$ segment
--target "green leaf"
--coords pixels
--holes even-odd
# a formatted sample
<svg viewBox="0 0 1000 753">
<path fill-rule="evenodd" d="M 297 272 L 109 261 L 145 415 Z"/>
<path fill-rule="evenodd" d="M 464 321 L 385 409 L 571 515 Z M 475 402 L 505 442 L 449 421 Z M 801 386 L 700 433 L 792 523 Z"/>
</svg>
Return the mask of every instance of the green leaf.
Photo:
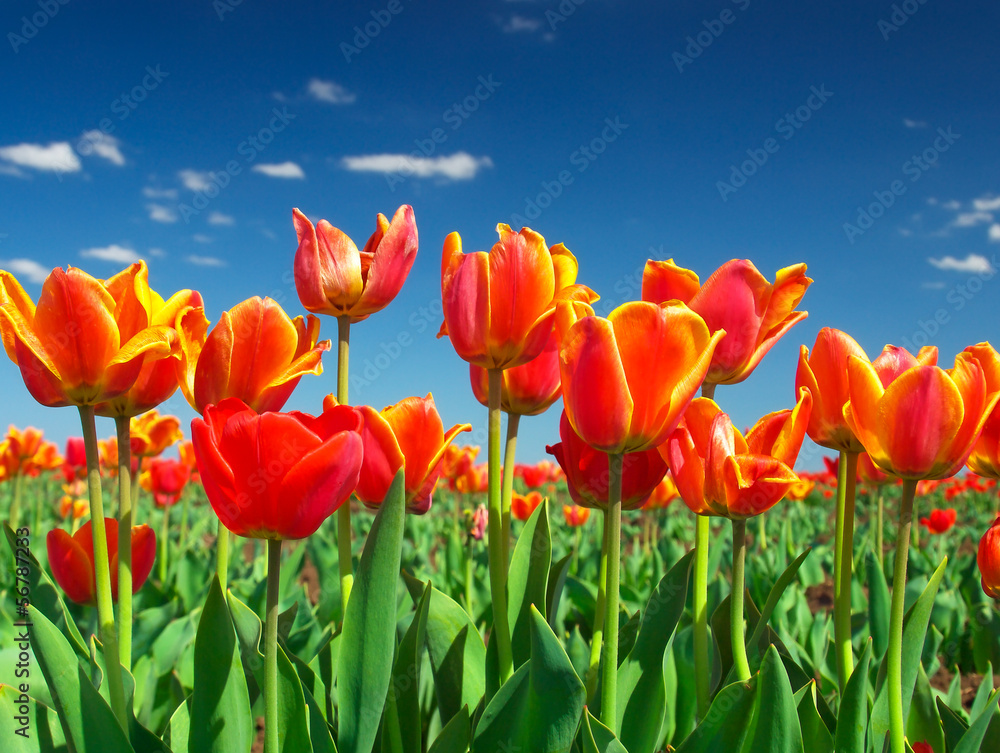
<svg viewBox="0 0 1000 753">
<path fill-rule="evenodd" d="M 469 745 L 471 732 L 470 727 L 471 722 L 468 707 L 463 706 L 442 729 L 428 750 L 428 753 L 466 753 Z"/>
<path fill-rule="evenodd" d="M 816 682 L 812 680 L 800 690 L 801 696 L 797 706 L 798 715 L 804 749 L 810 753 L 834 753 L 835 748 L 834 739 L 818 712 Z"/>
<path fill-rule="evenodd" d="M 396 588 L 399 577 L 405 515 L 404 473 L 400 468 L 376 515 L 364 547 L 345 614 L 342 632 L 338 673 L 339 724 L 338 747 L 343 753 L 370 753 L 379 730 L 381 717 L 392 675 L 395 640 Z"/>
<path fill-rule="evenodd" d="M 4 742 L 5 753 L 47 753 L 58 748 L 65 748 L 65 741 L 58 723 L 51 709 L 22 692 L 20 688 L 0 683 L 0 737 Z M 50 719 L 54 726 L 54 731 L 50 724 Z"/>
<path fill-rule="evenodd" d="M 182 702 L 174 712 L 169 721 L 163 735 L 163 741 L 176 753 L 185 753 L 189 748 L 190 714 L 189 706 L 191 697 Z"/>
<path fill-rule="evenodd" d="M 523 527 L 514 547 L 507 579 L 509 623 L 511 627 L 511 642 L 514 669 L 529 660 L 531 640 L 530 629 L 532 605 L 544 614 L 547 603 L 547 587 L 552 555 L 547 498 L 537 507 Z"/>
<path fill-rule="evenodd" d="M 987 662 L 986 671 L 983 675 L 972 705 L 970 712 L 970 719 L 974 719 L 978 717 L 988 703 L 994 686 L 994 679 L 991 661 Z"/>
<path fill-rule="evenodd" d="M 424 644 L 431 587 L 428 583 L 418 605 L 416 612 L 396 652 L 390 692 L 395 694 L 396 719 L 392 721 L 387 713 L 383 721 L 383 747 L 392 732 L 388 728 L 390 724 L 396 724 L 398 729 L 393 732 L 398 735 L 402 743 L 402 753 L 422 753 L 421 741 L 422 725 L 419 692 L 419 672 Z"/>
<path fill-rule="evenodd" d="M 788 676 L 776 649 L 772 645 L 765 654 L 759 672 L 753 721 L 742 749 L 743 753 L 803 753 L 802 738 L 798 720 L 798 714 Z"/>
<path fill-rule="evenodd" d="M 902 649 L 902 685 L 903 719 L 907 719 L 927 629 L 935 598 L 946 568 L 947 557 L 934 572 L 923 591 L 904 618 Z M 880 684 L 871 716 L 871 738 L 878 748 L 889 729 L 888 684 L 882 681 L 887 662 L 883 662 L 879 677 Z"/>
<path fill-rule="evenodd" d="M 565 652 L 540 612 L 531 608 L 531 640 L 530 657 L 499 690 L 488 705 L 478 723 L 472 747 L 473 753 L 496 753 L 500 751 L 521 751 L 535 753 L 566 753 L 571 749 L 585 704 L 585 688 L 572 667 Z"/>
<path fill-rule="evenodd" d="M 630 753 L 615 736 L 614 733 L 605 726 L 587 710 L 584 715 L 584 720 L 581 730 L 582 748 L 584 753 Z"/>
<path fill-rule="evenodd" d="M 874 554 L 869 553 L 866 559 L 866 572 L 869 591 L 868 609 L 869 617 L 869 627 L 873 641 L 873 655 L 876 662 L 881 662 L 887 649 L 889 634 L 890 604 L 890 594 L 883 570 Z"/>
<path fill-rule="evenodd" d="M 841 703 L 836 731 L 836 750 L 840 753 L 865 753 L 865 734 L 868 723 L 868 705 L 869 671 L 872 655 L 873 642 L 869 640 L 846 685 Z"/>
<path fill-rule="evenodd" d="M 190 753 L 227 753 L 231 751 L 245 751 L 252 744 L 254 734 L 247 687 L 233 624 L 217 576 L 212 581 L 208 597 L 202 612 L 195 641 L 194 687 L 190 715 Z"/>
<path fill-rule="evenodd" d="M 737 682 L 722 688 L 713 701 L 705 718 L 691 734 L 677 747 L 677 753 L 720 753 L 724 751 L 740 751 L 751 723 L 759 675 L 754 675 L 747 683 Z"/>
<path fill-rule="evenodd" d="M 977 716 L 972 717 L 972 723 L 951 753 L 979 753 L 981 749 L 981 744 L 992 719 L 995 706 L 1000 695 L 1000 689 L 989 694 L 987 703 Z"/>
<path fill-rule="evenodd" d="M 943 699 L 939 697 L 936 702 L 939 715 L 942 721 L 944 734 L 948 751 L 954 751 L 960 741 L 968 729 L 968 726 L 963 719 L 946 704 Z"/>
<path fill-rule="evenodd" d="M 664 654 L 671 642 L 678 622 L 684 611 L 693 552 L 684 556 L 661 580 L 646 606 L 634 645 L 618 669 L 618 689 L 617 728 L 621 730 L 621 742 L 630 753 L 654 753 L 662 727 L 666 704 L 666 693 L 663 669 Z"/>
<path fill-rule="evenodd" d="M 28 607 L 32 648 L 49 688 L 67 743 L 78 753 L 129 753 L 133 750 L 111 709 L 84 672 L 74 650 L 62 632 L 37 609 L 32 605 Z"/>
<path fill-rule="evenodd" d="M 769 592 L 766 602 L 751 636 L 746 645 L 752 649 L 758 645 L 770 618 L 780 599 L 789 585 L 794 579 L 799 569 L 812 550 L 807 547 L 781 574 Z"/>
<path fill-rule="evenodd" d="M 926 673 L 922 664 L 918 668 L 918 673 L 908 719 L 906 721 L 906 735 L 908 739 L 915 741 L 925 741 L 931 744 L 934 750 L 945 750 L 945 742 L 942 724 L 936 706 L 933 693 Z"/>
<path fill-rule="evenodd" d="M 548 579 L 546 602 L 546 612 L 550 625 L 555 633 L 558 629 L 557 622 L 561 599 L 573 557 L 571 552 L 552 565 Z"/>
</svg>

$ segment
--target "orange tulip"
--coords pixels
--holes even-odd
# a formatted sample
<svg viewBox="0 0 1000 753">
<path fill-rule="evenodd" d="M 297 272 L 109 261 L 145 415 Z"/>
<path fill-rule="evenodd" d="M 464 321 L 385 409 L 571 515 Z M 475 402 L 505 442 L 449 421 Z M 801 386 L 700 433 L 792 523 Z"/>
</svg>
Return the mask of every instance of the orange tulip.
<svg viewBox="0 0 1000 753">
<path fill-rule="evenodd" d="M 96 601 L 95 573 L 91 521 L 87 521 L 72 537 L 64 529 L 55 529 L 49 532 L 46 539 L 49 563 L 55 580 L 70 599 L 77 603 L 93 605 Z M 152 568 L 156 551 L 156 540 L 154 532 L 146 525 L 132 527 L 131 541 L 132 555 L 132 589 L 135 594 L 145 582 Z M 113 518 L 105 518 L 110 568 L 112 599 L 118 601 L 118 521 Z"/>
<path fill-rule="evenodd" d="M 459 476 L 454 481 L 453 490 L 465 494 L 482 493 L 487 491 L 488 487 L 488 465 L 484 463 L 479 465 L 471 465 Z"/>
<path fill-rule="evenodd" d="M 338 317 L 349 316 L 351 323 L 359 322 L 386 307 L 399 293 L 415 260 L 418 248 L 418 234 L 412 207 L 403 204 L 396 212 L 391 223 L 383 214 L 377 214 L 376 229 L 361 252 L 348 236 L 325 220 L 320 220 L 315 227 L 301 211 L 293 209 L 293 220 L 299 244 L 294 263 L 294 279 L 300 300 L 307 311 Z"/>
<path fill-rule="evenodd" d="M 579 527 L 586 523 L 590 516 L 590 508 L 584 507 L 580 507 L 576 505 L 563 505 L 563 512 L 565 520 L 568 526 L 573 527 Z"/>
<path fill-rule="evenodd" d="M 19 470 L 23 475 L 36 476 L 40 471 L 58 469 L 64 461 L 53 443 L 44 441 L 42 431 L 33 427 L 26 428 L 23 432 L 11 424 L 5 439 L 0 446 L 0 480 L 8 476 L 14 476 Z"/>
<path fill-rule="evenodd" d="M 86 488 L 75 489 L 69 485 L 63 485 L 64 494 L 60 501 L 59 513 L 61 518 L 66 518 L 71 516 L 75 520 L 88 516 L 90 512 L 89 500 L 82 496 L 86 494 Z"/>
<path fill-rule="evenodd" d="M 653 491 L 649 498 L 641 509 L 647 510 L 666 509 L 673 500 L 678 498 L 679 494 L 677 488 L 669 471 L 667 473 Z"/>
<path fill-rule="evenodd" d="M 539 355 L 527 363 L 503 370 L 500 408 L 509 414 L 536 415 L 543 413 L 561 396 L 558 353 L 559 342 L 554 329 L 548 343 Z M 471 363 L 470 376 L 474 395 L 482 405 L 488 407 L 488 370 Z"/>
<path fill-rule="evenodd" d="M 977 561 L 981 576 L 982 587 L 987 596 L 1000 600 L 1000 517 L 999 515 L 981 539 L 978 548 Z"/>
<path fill-rule="evenodd" d="M 794 311 L 813 280 L 805 276 L 806 264 L 798 264 L 778 270 L 774 284 L 769 283 L 749 260 L 732 260 L 724 264 L 700 286 L 698 276 L 693 271 L 678 267 L 672 259 L 665 261 L 647 261 L 642 282 L 642 300 L 658 303 L 677 299 L 689 305 L 692 310 L 702 316 L 712 334 L 723 329 L 729 334 L 716 349 L 705 381 L 712 384 L 734 384 L 745 380 L 753 371 L 763 357 L 790 328 L 807 317 L 807 312 Z"/>
<path fill-rule="evenodd" d="M 814 481 L 807 479 L 800 478 L 800 480 L 792 485 L 787 494 L 787 498 L 793 501 L 804 501 L 814 489 L 815 485 Z"/>
<path fill-rule="evenodd" d="M 43 431 L 33 427 L 27 427 L 23 432 L 13 425 L 10 424 L 6 438 L 10 444 L 10 451 L 21 461 L 29 460 L 41 450 L 43 442 Z"/>
<path fill-rule="evenodd" d="M 849 399 L 847 362 L 850 355 L 869 360 L 859 343 L 841 330 L 825 327 L 819 331 L 811 356 L 808 347 L 802 344 L 795 383 L 797 392 L 802 387 L 808 388 L 814 398 L 808 433 L 811 439 L 821 446 L 840 451 L 856 453 L 863 452 L 863 446 L 846 424 L 843 414 L 843 407 Z"/>
<path fill-rule="evenodd" d="M 559 304 L 557 323 L 561 343 L 560 368 L 565 410 L 572 427 L 582 439 L 596 449 L 611 453 L 628 453 L 654 448 L 673 430 L 704 379 L 718 343 L 726 335 L 722 329 L 711 335 L 704 321 L 684 304 L 675 302 L 659 305 L 647 302 L 628 302 L 612 311 L 607 319 L 596 316 L 589 305 L 575 302 Z"/>
<path fill-rule="evenodd" d="M 20 460 L 13 445 L 11 443 L 9 439 L 4 439 L 0 444 L 0 481 L 12 478 L 17 474 L 20 467 Z"/>
<path fill-rule="evenodd" d="M 543 500 L 541 493 L 535 490 L 531 490 L 525 496 L 514 492 L 512 496 L 511 507 L 511 512 L 514 518 L 523 522 L 528 520 Z"/>
<path fill-rule="evenodd" d="M 178 502 L 190 478 L 190 471 L 187 466 L 175 459 L 154 458 L 150 464 L 149 468 L 140 475 L 140 484 L 142 488 L 152 493 L 155 505 L 162 508 L 173 506 Z"/>
<path fill-rule="evenodd" d="M 526 227 L 516 234 L 507 224 L 496 225 L 500 240 L 489 252 L 463 253 L 460 234 L 453 232 L 445 240 L 442 261 L 442 296 L 444 322 L 437 337 L 449 336 L 458 356 L 471 364 L 485 368 L 507 369 L 528 363 L 543 351 L 550 338 L 554 317 L 554 301 L 558 298 L 591 300 L 595 294 L 583 286 L 575 285 L 578 266 L 576 258 L 561 243 L 548 249 L 542 236 Z"/>
<path fill-rule="evenodd" d="M 161 415 L 154 409 L 139 416 L 132 418 L 130 422 L 130 447 L 132 456 L 138 458 L 154 457 L 159 455 L 176 442 L 183 438 L 183 434 L 180 429 L 180 421 L 176 416 L 168 415 Z"/>
<path fill-rule="evenodd" d="M 926 363 L 936 361 L 936 351 L 925 350 L 916 358 L 902 348 L 887 345 L 881 356 L 870 364 L 864 359 L 852 355 L 848 364 L 850 399 L 844 409 L 846 423 L 863 444 L 875 465 L 883 471 L 911 480 L 948 478 L 958 472 L 967 460 L 987 418 L 1000 397 L 1000 368 L 967 349 L 957 356 L 954 368 L 947 370 Z"/>
<path fill-rule="evenodd" d="M 109 281 L 101 282 L 77 268 L 54 269 L 44 281 L 37 308 L 11 273 L 0 269 L 0 333 L 8 356 L 19 367 L 27 389 L 39 403 L 51 407 L 102 403 L 123 394 L 133 386 L 145 362 L 168 356 L 177 345 L 173 331 L 169 327 L 152 326 L 147 303 L 146 265 L 139 261 Z"/>
<path fill-rule="evenodd" d="M 990 413 L 983 427 L 981 435 L 975 444 L 968 460 L 968 468 L 977 475 L 995 479 L 1000 478 L 1000 407 L 994 407 Z M 982 344 L 966 348 L 966 352 L 976 356 L 980 363 L 989 371 L 996 371 L 998 366 L 998 357 L 996 351 L 988 345 Z"/>
<path fill-rule="evenodd" d="M 237 397 L 257 412 L 280 411 L 303 374 L 322 374 L 321 354 L 330 348 L 330 341 L 318 342 L 319 320 L 314 316 L 290 318 L 274 300 L 268 298 L 253 297 L 242 302 L 223 314 L 205 341 L 197 360 L 193 382 L 186 394 L 196 411 L 203 413 L 206 407 L 229 397 Z"/>
<path fill-rule="evenodd" d="M 882 472 L 875 466 L 867 452 L 862 452 L 859 456 L 858 463 L 857 480 L 866 484 L 878 486 L 894 481 L 894 477 Z"/>
<path fill-rule="evenodd" d="M 455 425 L 446 433 L 430 393 L 426 398 L 409 397 L 378 412 L 368 406 L 358 407 L 365 422 L 361 433 L 364 446 L 364 459 L 355 495 L 367 506 L 377 508 L 383 501 L 398 470 L 404 467 L 407 510 L 421 515 L 430 508 L 432 494 L 443 471 L 442 460 L 446 449 L 459 433 L 472 430 L 470 424 Z M 324 407 L 328 408 L 337 404 L 332 395 L 327 397 Z"/>
<path fill-rule="evenodd" d="M 799 400 L 794 409 L 769 414 L 758 421 L 745 437 L 733 426 L 728 416 L 711 400 L 704 398 L 694 400 L 681 423 L 660 450 L 669 463 L 680 495 L 692 512 L 735 519 L 744 519 L 766 512 L 791 491 L 800 480 L 792 469 L 805 435 L 811 410 L 811 398 L 808 390 L 801 390 Z"/>
<path fill-rule="evenodd" d="M 194 483 L 200 483 L 200 477 L 198 473 L 197 463 L 194 451 L 193 443 L 189 440 L 179 442 L 178 449 L 179 460 L 188 468 L 190 475 L 190 480 Z"/>
</svg>

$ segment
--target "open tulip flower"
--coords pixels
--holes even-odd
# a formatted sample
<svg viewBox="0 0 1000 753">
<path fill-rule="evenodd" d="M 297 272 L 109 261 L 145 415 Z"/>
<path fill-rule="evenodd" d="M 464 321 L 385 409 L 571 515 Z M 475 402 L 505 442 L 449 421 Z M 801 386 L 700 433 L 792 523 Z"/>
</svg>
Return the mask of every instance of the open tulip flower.
<svg viewBox="0 0 1000 753">
<path fill-rule="evenodd" d="M 989 414 L 984 424 L 979 438 L 976 442 L 968 459 L 968 467 L 974 474 L 994 479 L 1000 479 L 1000 402 Z M 964 349 L 966 352 L 976 357 L 987 372 L 996 371 L 1000 357 L 992 347 L 986 344 L 981 344 Z"/>
<path fill-rule="evenodd" d="M 945 533 L 952 528 L 956 520 L 957 513 L 954 508 L 943 509 L 935 509 L 931 510 L 929 517 L 924 517 L 920 519 L 920 523 L 927 528 L 929 533 L 937 535 Z"/>
<path fill-rule="evenodd" d="M 46 540 L 49 563 L 56 581 L 71 600 L 81 604 L 94 604 L 96 600 L 95 571 L 91 525 L 89 521 L 72 536 L 62 529 L 55 529 L 49 532 Z M 156 538 L 153 530 L 144 524 L 132 528 L 131 538 L 132 552 L 132 591 L 137 593 L 148 577 L 155 559 L 156 547 Z M 113 518 L 105 518 L 110 566 L 112 599 L 118 601 L 118 570 L 117 566 L 118 550 L 117 521 Z"/>
<path fill-rule="evenodd" d="M 569 494 L 577 506 L 607 510 L 609 495 L 609 454 L 595 449 L 580 438 L 568 420 L 567 413 L 563 411 L 560 421 L 560 443 L 546 447 L 546 452 L 554 456 L 565 473 Z M 667 466 L 655 448 L 624 455 L 622 463 L 622 510 L 640 509 L 647 502 L 667 473 Z"/>
<path fill-rule="evenodd" d="M 161 415 L 154 409 L 131 419 L 130 424 L 130 447 L 132 455 L 143 458 L 158 456 L 175 443 L 182 439 L 183 434 L 180 428 L 180 419 L 172 415 Z"/>
<path fill-rule="evenodd" d="M 409 397 L 378 412 L 366 405 L 358 408 L 363 417 L 364 460 L 355 494 L 367 507 L 377 508 L 382 504 L 399 469 L 405 467 L 404 473 L 407 510 L 417 514 L 424 514 L 431 506 L 432 494 L 443 471 L 443 459 L 446 449 L 459 433 L 471 430 L 471 424 L 456 424 L 446 434 L 431 394 L 424 398 Z M 331 408 L 337 404 L 332 395 L 325 400 L 325 408 Z"/>
<path fill-rule="evenodd" d="M 207 408 L 203 417 L 192 421 L 192 438 L 202 482 L 209 500 L 224 526 L 238 536 L 278 540 L 305 538 L 315 532 L 323 521 L 346 501 L 357 484 L 362 462 L 361 413 L 347 406 L 333 406 L 317 417 L 301 413 L 258 413 L 237 398 L 229 398 Z"/>
<path fill-rule="evenodd" d="M 258 412 L 280 411 L 303 374 L 322 374 L 321 356 L 330 346 L 330 340 L 318 342 L 319 320 L 312 315 L 290 319 L 277 302 L 269 298 L 253 297 L 242 302 L 223 314 L 201 347 L 193 374 L 193 383 L 185 389 L 185 395 L 196 411 L 203 414 L 206 407 L 229 397 L 238 398 Z"/>
<path fill-rule="evenodd" d="M 190 472 L 186 465 L 175 459 L 154 458 L 150 463 L 148 468 L 140 476 L 140 483 L 143 488 L 152 493 L 155 504 L 159 507 L 170 507 L 178 502 L 190 478 Z"/>
<path fill-rule="evenodd" d="M 754 370 L 762 358 L 791 327 L 807 317 L 807 312 L 795 310 L 812 281 L 806 274 L 806 264 L 798 264 L 778 270 L 774 284 L 769 283 L 749 260 L 731 260 L 721 266 L 701 285 L 697 274 L 676 265 L 672 259 L 665 261 L 647 261 L 642 282 L 642 300 L 658 303 L 674 300 L 682 301 L 702 317 L 713 334 L 723 329 L 729 334 L 715 350 L 705 381 L 711 384 L 734 384 L 745 380 Z"/>
<path fill-rule="evenodd" d="M 977 562 L 981 575 L 981 582 L 983 590 L 988 597 L 1000 600 L 1000 516 L 998 516 L 991 526 L 981 538 L 978 549 Z"/>
<path fill-rule="evenodd" d="M 10 424 L 6 437 L 9 444 L 9 451 L 20 460 L 28 460 L 34 456 L 42 449 L 43 441 L 43 431 L 33 427 L 28 427 L 22 431 Z"/>
<path fill-rule="evenodd" d="M 523 522 L 527 521 L 544 499 L 543 495 L 538 490 L 532 490 L 523 495 L 514 492 L 511 504 L 511 512 L 514 518 Z"/>
<path fill-rule="evenodd" d="M 563 513 L 567 525 L 571 527 L 580 527 L 586 523 L 590 516 L 590 508 L 573 505 L 563 505 Z"/>
<path fill-rule="evenodd" d="M 385 308 L 399 293 L 415 260 L 418 248 L 418 234 L 412 207 L 404 205 L 398 208 L 391 222 L 382 214 L 377 214 L 375 231 L 360 252 L 351 238 L 325 220 L 320 220 L 315 227 L 299 209 L 293 209 L 293 220 L 299 244 L 295 255 L 294 268 L 295 285 L 302 305 L 310 312 L 338 317 L 349 317 L 350 323 L 356 323 Z"/>
<path fill-rule="evenodd" d="M 26 388 L 40 404 L 51 407 L 72 405 L 85 406 L 104 402 L 123 394 L 134 385 L 145 362 L 168 356 L 177 345 L 172 328 L 153 325 L 148 307 L 147 269 L 144 262 L 138 262 L 109 280 L 101 281 L 76 268 L 54 268 L 45 281 L 36 307 L 10 272 L 0 270 L 0 332 L 8 357 L 19 366 Z"/>
<path fill-rule="evenodd" d="M 818 333 L 812 354 L 805 344 L 801 346 L 798 367 L 795 381 L 796 389 L 807 388 L 812 395 L 813 405 L 808 431 L 810 438 L 819 445 L 840 451 L 858 453 L 863 452 L 864 447 L 846 424 L 843 408 L 849 399 L 848 371 L 848 360 L 852 355 L 868 360 L 864 351 L 854 339 L 840 330 L 824 327 Z"/>
<path fill-rule="evenodd" d="M 501 409 L 508 414 L 527 415 L 538 415 L 547 410 L 561 395 L 558 354 L 559 344 L 554 328 L 548 342 L 539 355 L 525 364 L 504 370 L 501 380 Z M 474 395 L 482 405 L 488 407 L 488 371 L 483 367 L 470 364 L 470 377 Z"/>
<path fill-rule="evenodd" d="M 848 364 L 850 400 L 844 409 L 845 420 L 880 470 L 905 479 L 940 479 L 952 476 L 960 470 L 970 455 L 987 419 L 1000 397 L 1000 365 L 992 348 L 985 346 L 979 351 L 968 349 L 959 354 L 952 369 L 945 370 L 935 366 L 936 351 L 925 350 L 916 358 L 903 348 L 888 346 L 873 363 L 855 356 L 850 357 Z"/>
</svg>

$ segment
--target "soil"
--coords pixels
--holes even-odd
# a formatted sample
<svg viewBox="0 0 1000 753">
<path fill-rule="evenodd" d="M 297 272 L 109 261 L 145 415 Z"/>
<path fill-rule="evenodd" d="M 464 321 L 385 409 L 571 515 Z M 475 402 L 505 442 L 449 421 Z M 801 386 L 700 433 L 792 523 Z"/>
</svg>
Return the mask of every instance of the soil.
<svg viewBox="0 0 1000 753">
<path fill-rule="evenodd" d="M 815 616 L 820 610 L 830 612 L 834 606 L 834 585 L 833 580 L 828 578 L 824 583 L 810 586 L 806 589 L 807 602 L 811 613 Z"/>
<path fill-rule="evenodd" d="M 303 564 L 301 572 L 299 576 L 298 582 L 306 586 L 307 596 L 311 604 L 314 606 L 319 603 L 320 591 L 320 583 L 318 569 L 306 553 L 303 559 Z"/>
<path fill-rule="evenodd" d="M 264 717 L 258 717 L 255 721 L 255 738 L 251 748 L 251 753 L 263 753 L 264 749 L 264 729 L 265 721 Z"/>
<path fill-rule="evenodd" d="M 962 676 L 961 683 L 961 692 L 962 704 L 966 711 L 970 711 L 977 692 L 983 680 L 983 676 L 975 672 Z M 949 689 L 955 674 L 946 667 L 941 667 L 935 675 L 929 680 L 932 687 L 946 693 Z M 994 678 L 994 687 L 1000 687 L 1000 675 Z"/>
</svg>

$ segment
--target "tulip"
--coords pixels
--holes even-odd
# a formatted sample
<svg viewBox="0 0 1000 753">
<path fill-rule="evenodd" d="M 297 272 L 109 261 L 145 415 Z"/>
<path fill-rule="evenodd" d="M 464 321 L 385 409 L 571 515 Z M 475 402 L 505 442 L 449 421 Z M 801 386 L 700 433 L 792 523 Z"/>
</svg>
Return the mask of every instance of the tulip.
<svg viewBox="0 0 1000 753">
<path fill-rule="evenodd" d="M 21 461 L 29 460 L 42 450 L 43 443 L 43 431 L 33 427 L 27 427 L 23 432 L 13 425 L 10 424 L 6 438 L 10 444 L 9 451 Z"/>
<path fill-rule="evenodd" d="M 312 313 L 349 318 L 351 323 L 356 323 L 385 308 L 399 293 L 415 260 L 418 248 L 418 236 L 413 210 L 409 205 L 401 205 L 390 222 L 382 213 L 377 215 L 375 231 L 360 252 L 348 236 L 325 220 L 320 220 L 315 227 L 299 209 L 293 209 L 293 221 L 299 244 L 295 256 L 294 275 L 297 292 L 304 307 Z"/>
<path fill-rule="evenodd" d="M 71 437 L 67 439 L 66 448 L 64 455 L 63 473 L 68 483 L 76 479 L 84 479 L 87 475 L 87 463 L 85 445 L 85 440 L 81 437 Z"/>
<path fill-rule="evenodd" d="M 749 260 L 732 260 L 724 264 L 700 286 L 698 276 L 692 271 L 676 266 L 672 259 L 665 261 L 647 261 L 642 283 L 642 300 L 657 303 L 675 300 L 684 302 L 703 318 L 712 333 L 725 329 L 729 334 L 714 352 L 711 366 L 704 380 L 711 384 L 734 384 L 745 380 L 753 371 L 763 357 L 792 326 L 806 318 L 807 312 L 794 311 L 813 280 L 805 276 L 806 264 L 798 264 L 778 270 L 774 284 L 769 283 Z"/>
<path fill-rule="evenodd" d="M 480 464 L 468 467 L 462 475 L 455 479 L 454 486 L 454 490 L 462 494 L 468 494 L 483 493 L 488 491 L 488 468 L 486 464 Z"/>
<path fill-rule="evenodd" d="M 815 482 L 811 480 L 802 478 L 800 474 L 800 480 L 792 484 L 786 496 L 790 500 L 799 502 L 803 501 L 808 497 L 815 487 Z"/>
<path fill-rule="evenodd" d="M 561 395 L 558 354 L 559 342 L 554 329 L 549 340 L 540 354 L 527 363 L 504 370 L 501 379 L 501 408 L 505 413 L 521 416 L 539 415 L 547 410 Z M 488 407 L 488 370 L 471 363 L 470 376 L 474 395 L 483 406 Z"/>
<path fill-rule="evenodd" d="M 193 483 L 200 484 L 200 477 L 198 474 L 196 457 L 195 457 L 193 444 L 190 440 L 180 441 L 178 448 L 178 453 L 180 461 L 188 468 L 190 481 Z"/>
<path fill-rule="evenodd" d="M 154 409 L 132 419 L 130 423 L 130 444 L 131 454 L 140 458 L 154 457 L 158 456 L 183 437 L 178 417 L 170 415 L 161 415 Z"/>
<path fill-rule="evenodd" d="M 476 507 L 476 510 L 470 514 L 469 536 L 474 540 L 482 540 L 485 536 L 488 519 L 488 513 L 485 505 L 481 504 Z"/>
<path fill-rule="evenodd" d="M 255 297 L 245 300 L 221 315 L 220 320 L 208 335 L 198 357 L 192 384 L 189 389 L 192 407 L 201 414 L 209 404 L 217 404 L 226 398 L 236 397 L 258 412 L 278 411 L 282 408 L 303 374 L 322 374 L 321 355 L 330 348 L 330 341 L 318 342 L 319 320 L 313 316 L 290 319 L 277 303 L 269 298 Z"/>
<path fill-rule="evenodd" d="M 984 593 L 991 598 L 1000 600 L 1000 515 L 981 538 L 978 549 L 977 562 L 981 575 L 981 582 Z"/>
<path fill-rule="evenodd" d="M 399 469 L 404 468 L 406 504 L 409 511 L 418 514 L 425 514 L 430 507 L 432 494 L 443 471 L 442 462 L 445 450 L 459 433 L 472 430 L 470 424 L 456 424 L 446 434 L 431 394 L 425 398 L 409 397 L 378 412 L 368 406 L 359 407 L 365 424 L 361 433 L 364 445 L 364 459 L 355 494 L 368 507 L 376 509 L 382 504 Z M 328 396 L 325 407 L 337 405 L 332 396 Z"/>
<path fill-rule="evenodd" d="M 968 459 L 968 467 L 974 474 L 994 479 L 1000 478 L 1000 408 L 994 407 L 984 423 L 980 437 L 974 445 Z M 991 347 L 985 344 L 980 344 L 966 348 L 965 352 L 977 358 L 978 362 L 990 373 L 995 373 L 998 368 L 998 359 L 997 352 Z"/>
<path fill-rule="evenodd" d="M 530 490 L 525 496 L 514 492 L 511 507 L 511 512 L 515 519 L 524 522 L 528 520 L 543 500 L 541 493 L 536 490 Z"/>
<path fill-rule="evenodd" d="M 937 509 L 933 509 L 930 513 L 929 517 L 921 517 L 919 523 L 927 528 L 929 533 L 937 535 L 945 533 L 953 527 L 957 517 L 956 509 L 950 508 L 945 510 Z"/>
<path fill-rule="evenodd" d="M 563 505 L 563 512 L 565 520 L 568 526 L 573 527 L 580 527 L 590 518 L 590 508 L 584 507 L 580 507 L 576 505 Z"/>
<path fill-rule="evenodd" d="M 442 459 L 442 477 L 449 481 L 449 488 L 454 491 L 456 481 L 471 468 L 480 450 L 479 446 L 458 446 L 451 443 L 446 449 Z"/>
<path fill-rule="evenodd" d="M 62 529 L 55 529 L 49 532 L 46 540 L 49 563 L 55 580 L 71 600 L 77 603 L 93 605 L 97 600 L 97 590 L 95 576 L 95 560 L 92 547 L 92 520 L 88 522 L 72 536 Z M 132 528 L 131 537 L 133 556 L 133 568 L 132 590 L 135 594 L 143 585 L 151 571 L 156 551 L 156 538 L 152 529 L 145 525 Z M 111 564 L 111 593 L 113 602 L 118 600 L 117 557 L 117 520 L 108 517 L 104 522 L 108 532 L 107 543 L 107 556 Z"/>
<path fill-rule="evenodd" d="M 139 480 L 142 488 L 152 493 L 156 506 L 162 509 L 160 545 L 160 551 L 158 559 L 158 574 L 160 582 L 165 582 L 167 573 L 167 560 L 169 552 L 170 518 L 170 508 L 178 502 L 189 479 L 189 472 L 186 466 L 173 459 L 154 458 L 140 476 Z M 185 504 L 182 526 L 181 547 L 182 552 L 187 524 L 187 509 Z"/>
</svg>

